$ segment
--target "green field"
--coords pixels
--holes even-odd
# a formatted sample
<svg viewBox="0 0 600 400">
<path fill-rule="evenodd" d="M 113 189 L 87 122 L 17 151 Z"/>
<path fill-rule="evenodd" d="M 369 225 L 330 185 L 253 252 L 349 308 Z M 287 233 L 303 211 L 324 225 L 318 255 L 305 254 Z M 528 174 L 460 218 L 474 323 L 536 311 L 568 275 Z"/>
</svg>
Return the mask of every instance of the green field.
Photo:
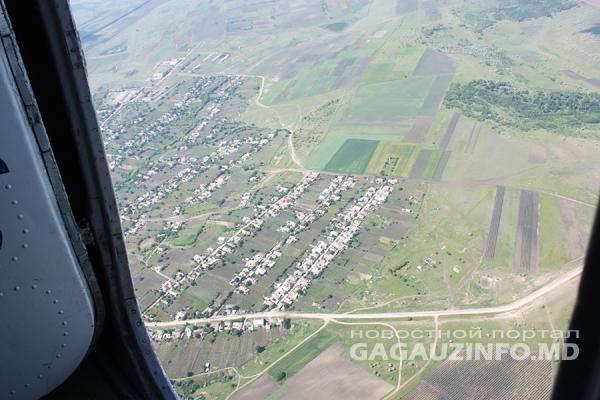
<svg viewBox="0 0 600 400">
<path fill-rule="evenodd" d="M 412 73 L 420 58 L 423 51 L 422 47 L 414 47 L 398 48 L 390 46 L 389 51 L 382 51 L 374 61 L 369 66 L 363 75 L 361 82 L 363 84 L 370 84 L 397 80 L 406 78 Z"/>
<path fill-rule="evenodd" d="M 361 174 L 365 171 L 373 154 L 379 143 L 379 141 L 362 139 L 347 139 L 338 151 L 332 157 L 325 167 L 325 170 L 335 172 Z"/>
<path fill-rule="evenodd" d="M 396 142 L 386 142 L 382 141 L 377 148 L 372 157 L 366 171 L 370 174 L 379 175 L 383 174 L 393 176 L 407 176 L 418 154 L 418 149 L 415 145 Z"/>
<path fill-rule="evenodd" d="M 427 96 L 424 101 L 419 111 L 419 115 L 435 115 L 442 101 L 450 83 L 452 79 L 452 75 L 440 75 L 435 78 Z"/>
<path fill-rule="evenodd" d="M 428 161 L 428 163 L 423 173 L 422 178 L 428 180 L 432 179 L 438 164 L 442 155 L 442 151 L 438 150 L 433 150 L 430 157 Z"/>
<path fill-rule="evenodd" d="M 328 330 L 324 330 L 307 342 L 302 345 L 291 354 L 282 360 L 267 372 L 276 380 L 281 380 L 285 373 L 285 379 L 286 379 L 298 372 L 307 364 L 315 358 L 332 344 L 336 341 L 336 336 L 332 335 Z"/>
<path fill-rule="evenodd" d="M 365 343 L 368 351 L 372 351 L 375 345 L 383 346 L 389 350 L 397 341 L 393 334 L 391 336 L 371 338 L 364 336 L 368 330 L 370 334 L 381 332 L 392 333 L 388 326 L 383 327 L 365 322 L 365 324 L 353 326 L 346 326 L 338 324 L 331 324 L 311 339 L 289 354 L 268 371 L 269 375 L 281 383 L 295 374 L 335 343 L 340 343 L 349 350 L 354 343 Z M 394 382 L 397 376 L 396 370 L 389 370 L 388 363 L 379 358 L 377 363 L 367 360 L 351 360 L 365 370 L 389 382 Z M 421 329 L 430 328 L 430 324 L 420 322 L 392 322 L 395 326 L 405 330 L 409 330 L 417 327 Z M 389 359 L 392 363 L 397 365 L 397 361 Z M 349 358 L 347 351 L 343 356 Z M 407 344 L 412 340 L 408 339 Z M 359 334 L 363 334 L 362 339 Z"/>
<path fill-rule="evenodd" d="M 545 270 L 551 270 L 555 268 L 560 267 L 569 261 L 569 258 L 566 246 L 565 233 L 569 231 L 563 222 L 560 212 L 557 199 L 543 194 L 540 199 L 539 243 L 540 259 L 539 261 L 540 269 Z"/>
<path fill-rule="evenodd" d="M 434 82 L 435 78 L 425 76 L 421 77 L 414 77 L 381 83 L 371 84 L 359 87 L 343 117 L 344 123 L 374 123 L 387 124 L 396 122 L 416 116 L 419 112 Z"/>
<path fill-rule="evenodd" d="M 176 237 L 170 240 L 170 244 L 176 247 L 182 247 L 191 246 L 195 244 L 198 237 L 203 231 L 203 227 L 192 226 L 184 229 L 179 232 Z"/>
<path fill-rule="evenodd" d="M 498 237 L 496 244 L 496 250 L 494 259 L 491 263 L 495 265 L 511 269 L 515 266 L 514 254 L 514 250 L 516 239 L 517 225 L 519 202 L 519 192 L 516 190 L 507 189 L 505 193 L 500 221 Z"/>
<path fill-rule="evenodd" d="M 398 74 L 395 70 L 395 65 L 392 63 L 371 63 L 368 68 L 365 72 L 362 78 L 362 81 L 370 84 L 394 80 L 398 78 Z"/>
</svg>

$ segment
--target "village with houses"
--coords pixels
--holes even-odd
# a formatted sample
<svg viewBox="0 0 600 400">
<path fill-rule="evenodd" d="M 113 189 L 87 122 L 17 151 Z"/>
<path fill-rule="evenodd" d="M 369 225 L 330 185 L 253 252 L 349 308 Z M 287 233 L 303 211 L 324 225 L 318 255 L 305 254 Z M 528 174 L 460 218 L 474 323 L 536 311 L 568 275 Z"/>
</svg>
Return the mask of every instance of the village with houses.
<svg viewBox="0 0 600 400">
<path fill-rule="evenodd" d="M 208 327 L 186 328 L 180 331 L 152 330 L 151 336 L 157 343 L 192 338 L 203 340 L 211 331 L 238 334 L 281 326 L 281 319 L 246 321 L 243 317 L 246 312 L 294 309 L 306 295 L 315 280 L 321 280 L 332 262 L 338 268 L 348 247 L 365 235 L 365 221 L 375 218 L 399 183 L 398 178 L 373 178 L 306 170 L 269 182 L 271 176 L 248 166 L 266 163 L 265 155 L 274 147 L 287 145 L 288 131 L 263 129 L 237 122 L 230 116 L 251 80 L 236 76 L 230 77 L 211 76 L 181 83 L 173 90 L 176 100 L 166 101 L 170 93 L 152 88 L 112 96 L 99 113 L 104 119 L 105 138 L 111 169 L 117 173 L 115 183 L 118 195 L 123 197 L 120 210 L 126 240 L 137 248 L 142 263 L 140 287 L 145 287 L 149 270 L 156 285 L 149 287 L 142 303 L 145 318 L 150 321 L 172 320 L 183 321 L 191 318 L 240 315 L 240 320 L 224 322 Z M 173 246 L 197 217 L 194 210 L 214 204 L 221 205 L 209 213 L 195 237 L 196 245 Z M 395 208 L 410 224 L 419 207 L 419 189 L 401 195 L 404 200 Z M 213 214 L 220 217 L 219 228 L 205 238 L 205 245 L 197 246 Z M 168 143 L 173 150 L 164 152 L 158 158 L 147 151 L 150 143 L 157 145 Z M 269 231 L 272 242 L 250 249 L 251 243 L 258 242 L 265 229 Z M 234 222 L 226 222 L 219 208 L 240 213 Z M 226 273 L 217 287 L 204 286 L 207 277 L 212 277 Z M 208 293 L 209 299 L 189 303 L 199 291 Z M 136 131 L 135 137 L 124 140 L 124 132 Z M 132 162 L 138 164 L 135 174 L 127 173 Z M 190 115 L 195 115 L 193 124 L 185 124 Z M 151 122 L 146 113 L 159 115 Z M 245 177 L 243 181 L 238 180 L 241 172 Z M 179 261 L 173 266 L 172 256 Z M 290 259 L 290 251 L 298 254 Z"/>
<path fill-rule="evenodd" d="M 365 352 L 412 341 L 412 330 L 434 332 L 442 327 L 473 329 L 484 336 L 502 327 L 540 329 L 566 328 L 576 286 L 576 273 L 584 255 L 597 202 L 599 86 L 597 0 L 505 1 L 358 0 L 272 1 L 268 0 L 140 1 L 131 10 L 129 2 L 72 1 L 83 42 L 91 91 L 114 189 L 135 296 L 142 318 L 138 321 L 182 400 L 326 399 L 422 399 L 441 392 L 455 398 L 469 398 L 485 392 L 471 378 L 481 373 L 496 377 L 489 399 L 503 386 L 509 398 L 525 398 L 514 383 L 529 374 L 515 374 L 515 364 L 499 364 L 490 370 L 481 362 L 461 364 L 459 381 L 449 360 L 434 362 L 356 359 L 352 352 L 358 342 Z M 520 388 L 550 381 L 556 366 L 547 364 L 540 379 L 533 374 Z M 439 345 L 440 337 L 432 334 L 420 338 L 426 347 Z M 529 363 L 518 370 L 540 372 Z M 475 317 L 477 307 L 488 311 Z"/>
</svg>

